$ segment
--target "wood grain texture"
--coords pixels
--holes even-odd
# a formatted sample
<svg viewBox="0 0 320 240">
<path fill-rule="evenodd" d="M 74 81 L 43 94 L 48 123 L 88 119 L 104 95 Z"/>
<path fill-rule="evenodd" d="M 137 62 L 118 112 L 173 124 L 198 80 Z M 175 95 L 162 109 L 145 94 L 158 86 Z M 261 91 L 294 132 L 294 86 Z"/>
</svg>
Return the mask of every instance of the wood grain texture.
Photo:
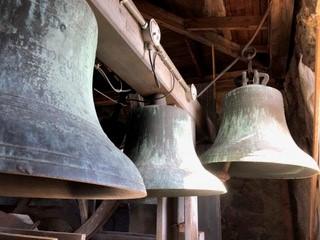
<svg viewBox="0 0 320 240">
<path fill-rule="evenodd" d="M 225 4 L 223 0 L 203 0 L 204 2 L 203 12 L 204 16 L 210 17 L 211 16 L 218 16 L 222 17 L 226 16 L 226 9 Z M 232 35 L 231 31 L 227 29 L 223 29 L 222 32 L 223 35 L 226 39 L 231 40 L 232 40 Z"/>
<path fill-rule="evenodd" d="M 185 22 L 185 27 L 187 30 L 196 31 L 221 30 L 227 29 L 232 30 L 255 30 L 257 26 L 258 26 L 260 22 L 262 17 L 260 16 L 228 16 L 226 17 L 210 17 L 200 18 L 186 19 Z M 266 23 L 262 28 L 262 29 L 266 29 L 267 28 Z"/>
<path fill-rule="evenodd" d="M 319 151 L 320 119 L 320 15 L 319 17 L 320 11 L 320 1 L 317 1 L 317 6 L 316 10 L 317 16 L 316 37 L 315 60 L 315 90 L 314 105 L 313 128 L 313 157 L 319 166 L 320 161 L 319 156 Z M 311 181 L 310 202 L 310 211 L 309 216 L 310 214 L 309 239 L 314 240 L 319 239 L 320 235 L 319 226 L 317 230 L 317 224 L 319 224 L 320 220 L 318 215 L 320 211 L 319 202 L 319 175 L 312 177 Z"/>
<path fill-rule="evenodd" d="M 271 63 L 271 72 L 274 77 L 281 78 L 285 75 L 287 68 L 288 59 L 289 47 L 291 36 L 291 31 L 293 15 L 294 4 L 294 0 L 273 0 L 272 4 L 271 15 L 270 45 Z"/>
<path fill-rule="evenodd" d="M 166 240 L 167 238 L 168 229 L 167 218 L 168 218 L 167 213 L 167 198 L 158 198 L 157 213 L 157 221 L 156 236 L 156 240 Z"/>
<path fill-rule="evenodd" d="M 155 236 L 154 235 L 144 234 L 133 233 L 115 232 L 103 232 L 96 234 L 93 238 L 93 240 L 156 240 Z"/>
<path fill-rule="evenodd" d="M 185 197 L 185 240 L 194 240 L 198 239 L 198 202 L 197 197 Z"/>
<path fill-rule="evenodd" d="M 6 228 L 0 227 L 0 232 L 5 233 L 17 234 L 24 235 L 29 235 L 43 237 L 50 237 L 55 238 L 61 240 L 84 240 L 86 239 L 84 234 L 68 233 L 60 232 L 46 231 L 30 230 L 22 229 L 10 228 Z"/>
<path fill-rule="evenodd" d="M 98 229 L 104 225 L 109 219 L 117 208 L 120 202 L 116 201 L 102 201 L 100 205 L 96 210 L 94 214 L 79 228 L 74 232 L 77 233 L 84 234 L 86 235 L 88 239 L 94 235 Z"/>
<path fill-rule="evenodd" d="M 172 76 L 170 71 L 161 60 L 157 59 L 155 71 L 161 86 L 160 90 L 155 83 L 148 56 L 148 51 L 145 49 L 140 27 L 124 6 L 121 6 L 118 0 L 111 0 L 107 1 L 101 0 L 88 0 L 97 18 L 99 29 L 99 34 L 97 56 L 100 60 L 114 71 L 123 80 L 140 94 L 146 96 L 158 93 L 167 93 L 172 87 Z M 203 124 L 202 111 L 198 101 L 188 101 L 185 91 L 181 85 L 177 83 L 167 100 L 170 104 L 174 104 L 186 110 L 195 121 L 200 132 Z"/>
<path fill-rule="evenodd" d="M 0 233 L 0 239 L 3 240 L 58 240 L 58 238 L 44 237 L 35 236 L 29 235 L 16 234 L 8 233 Z"/>
<path fill-rule="evenodd" d="M 176 15 L 149 3 L 142 0 L 136 0 L 135 2 L 140 11 L 143 13 L 144 17 L 149 19 L 154 18 L 160 25 L 189 38 L 211 47 L 212 43 L 215 45 L 216 49 L 230 56 L 234 57 L 238 56 L 240 50 L 240 46 L 233 42 L 214 32 L 207 33 L 203 34 L 195 33 L 188 31 L 184 26 L 184 19 Z"/>
</svg>

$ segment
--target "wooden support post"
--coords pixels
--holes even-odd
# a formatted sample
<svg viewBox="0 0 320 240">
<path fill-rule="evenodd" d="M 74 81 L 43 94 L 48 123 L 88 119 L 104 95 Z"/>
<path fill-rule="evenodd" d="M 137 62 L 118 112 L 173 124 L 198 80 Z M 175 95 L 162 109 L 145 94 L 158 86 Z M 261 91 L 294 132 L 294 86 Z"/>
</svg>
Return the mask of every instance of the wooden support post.
<svg viewBox="0 0 320 240">
<path fill-rule="evenodd" d="M 293 16 L 294 4 L 294 0 L 273 0 L 272 4 L 271 15 L 270 41 L 271 66 L 271 72 L 274 77 L 281 78 L 285 76 L 288 61 L 289 45 L 291 34 L 291 29 Z"/>
<path fill-rule="evenodd" d="M 89 214 L 88 209 L 88 200 L 79 199 L 78 201 L 80 216 L 81 224 L 84 224 L 88 218 Z"/>
<path fill-rule="evenodd" d="M 198 240 L 198 198 L 196 197 L 185 197 L 185 240 Z"/>
<path fill-rule="evenodd" d="M 199 232 L 198 240 L 205 240 L 205 233 L 203 232 Z"/>
<path fill-rule="evenodd" d="M 157 221 L 156 236 L 156 240 L 167 240 L 168 227 L 167 224 L 167 198 L 158 198 L 157 213 Z"/>
<path fill-rule="evenodd" d="M 317 20 L 316 31 L 315 64 L 315 91 L 314 106 L 313 139 L 313 157 L 319 166 L 319 138 L 320 116 L 320 15 L 319 17 L 320 11 L 320 4 L 318 0 L 317 2 L 316 14 Z M 317 197 L 319 197 L 319 185 L 318 187 L 319 176 L 318 175 L 311 178 L 310 206 L 310 210 L 309 215 L 310 216 L 309 223 L 309 236 L 308 236 L 310 240 L 315 240 L 320 238 L 320 232 L 319 228 L 317 233 L 316 231 L 316 225 L 319 225 L 320 219 L 316 219 L 316 216 L 319 214 L 320 208 L 317 204 Z"/>
<path fill-rule="evenodd" d="M 198 211 L 199 215 L 199 231 L 204 231 L 205 235 L 208 240 L 221 240 L 222 238 L 221 225 L 221 216 L 220 201 L 220 197 L 218 196 L 208 196 L 206 197 L 199 197 L 198 200 L 199 207 Z"/>
<path fill-rule="evenodd" d="M 112 215 L 117 208 L 120 202 L 116 201 L 102 201 L 100 205 L 93 215 L 79 228 L 74 232 L 84 234 L 86 235 L 88 239 L 90 239 L 96 231 L 106 223 Z"/>
</svg>

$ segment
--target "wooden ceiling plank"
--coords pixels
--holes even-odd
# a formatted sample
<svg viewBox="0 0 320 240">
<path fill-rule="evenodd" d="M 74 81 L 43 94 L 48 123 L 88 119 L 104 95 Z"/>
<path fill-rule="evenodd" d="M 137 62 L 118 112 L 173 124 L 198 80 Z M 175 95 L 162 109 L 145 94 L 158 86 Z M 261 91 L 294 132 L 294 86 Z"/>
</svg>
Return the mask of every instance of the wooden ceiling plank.
<svg viewBox="0 0 320 240">
<path fill-rule="evenodd" d="M 184 26 L 184 19 L 180 17 L 161 8 L 142 0 L 135 0 L 135 4 L 142 13 L 145 18 L 149 19 L 153 18 L 162 26 L 187 37 L 191 39 L 199 42 L 210 47 L 212 44 L 215 45 L 216 49 L 228 55 L 233 57 L 237 57 L 240 51 L 240 47 L 239 44 L 233 42 L 214 32 L 207 33 L 201 34 L 192 32 L 187 30 Z"/>
<path fill-rule="evenodd" d="M 193 19 L 187 19 L 184 21 L 186 29 L 192 31 L 203 31 L 222 30 L 226 29 L 231 30 L 255 30 L 256 28 L 259 24 L 262 18 L 261 16 L 234 16 L 220 17 L 216 17 L 212 16 L 214 17 L 197 18 Z M 264 30 L 267 29 L 267 24 L 265 24 L 262 29 Z"/>
<path fill-rule="evenodd" d="M 225 0 L 203 0 L 204 2 L 204 15 L 209 17 L 212 16 L 218 16 L 222 17 L 226 16 L 226 7 L 224 1 Z M 230 40 L 232 40 L 232 34 L 230 30 L 226 29 L 222 29 L 223 36 L 227 39 Z"/>
<path fill-rule="evenodd" d="M 294 0 L 273 0 L 272 4 L 271 15 L 270 45 L 271 61 L 271 72 L 274 77 L 280 78 L 284 78 L 287 68 L 288 58 L 291 35 L 291 29 L 292 25 L 294 4 Z"/>
</svg>

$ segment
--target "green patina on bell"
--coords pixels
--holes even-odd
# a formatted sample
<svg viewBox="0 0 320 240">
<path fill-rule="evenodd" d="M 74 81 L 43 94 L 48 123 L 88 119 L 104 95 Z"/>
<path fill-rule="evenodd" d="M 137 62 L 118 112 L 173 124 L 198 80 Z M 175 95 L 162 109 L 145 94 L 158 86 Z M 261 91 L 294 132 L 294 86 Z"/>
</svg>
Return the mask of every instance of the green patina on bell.
<svg viewBox="0 0 320 240">
<path fill-rule="evenodd" d="M 206 168 L 214 172 L 218 172 L 222 170 L 225 164 L 231 164 L 227 173 L 232 177 L 283 179 L 307 178 L 319 172 L 317 164 L 312 158 L 298 147 L 292 138 L 288 129 L 285 118 L 283 100 L 281 92 L 271 87 L 256 84 L 239 87 L 226 95 L 224 100 L 222 122 L 216 139 L 213 146 L 201 156 L 202 161 Z"/>
<path fill-rule="evenodd" d="M 176 107 L 163 105 L 151 105 L 136 109 L 131 115 L 131 122 L 125 148 L 125 152 L 135 163 L 143 177 L 146 187 L 149 196 L 193 196 L 212 195 L 225 193 L 226 189 L 221 181 L 213 175 L 204 169 L 195 151 L 193 139 L 194 133 L 194 124 L 190 116 L 183 110 Z"/>
</svg>

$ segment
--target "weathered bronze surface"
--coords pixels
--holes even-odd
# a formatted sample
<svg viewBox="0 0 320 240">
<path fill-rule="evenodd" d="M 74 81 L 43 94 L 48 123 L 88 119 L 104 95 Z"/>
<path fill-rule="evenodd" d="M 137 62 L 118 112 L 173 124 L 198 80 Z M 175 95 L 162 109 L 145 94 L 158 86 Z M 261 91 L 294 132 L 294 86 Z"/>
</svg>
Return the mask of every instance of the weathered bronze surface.
<svg viewBox="0 0 320 240">
<path fill-rule="evenodd" d="M 230 163 L 229 175 L 236 177 L 259 178 L 292 179 L 309 177 L 319 172 L 317 165 L 313 159 L 298 147 L 292 138 L 288 129 L 284 113 L 283 99 L 281 93 L 276 89 L 266 86 L 254 84 L 238 88 L 228 93 L 224 100 L 224 110 L 221 125 L 217 137 L 213 146 L 201 156 L 201 158 L 206 167 L 214 172 L 222 169 L 226 163 Z"/>
<path fill-rule="evenodd" d="M 111 142 L 103 132 L 96 116 L 92 94 L 92 78 L 97 40 L 97 24 L 91 9 L 84 0 L 25 0 L 21 1 L 3 0 L 0 3 L 0 170 L 0 195 L 8 196 L 48 198 L 83 198 L 116 199 L 144 197 L 146 193 L 142 178 L 134 164 L 119 150 Z"/>
<path fill-rule="evenodd" d="M 172 106 L 158 105 L 152 105 L 137 109 L 137 110 L 131 114 L 131 123 L 125 147 L 125 152 L 135 163 L 142 175 L 148 192 L 148 196 L 189 196 L 222 194 L 226 192 L 224 185 L 219 179 L 205 170 L 195 152 L 193 140 L 194 124 L 190 116 L 183 110 Z"/>
</svg>

